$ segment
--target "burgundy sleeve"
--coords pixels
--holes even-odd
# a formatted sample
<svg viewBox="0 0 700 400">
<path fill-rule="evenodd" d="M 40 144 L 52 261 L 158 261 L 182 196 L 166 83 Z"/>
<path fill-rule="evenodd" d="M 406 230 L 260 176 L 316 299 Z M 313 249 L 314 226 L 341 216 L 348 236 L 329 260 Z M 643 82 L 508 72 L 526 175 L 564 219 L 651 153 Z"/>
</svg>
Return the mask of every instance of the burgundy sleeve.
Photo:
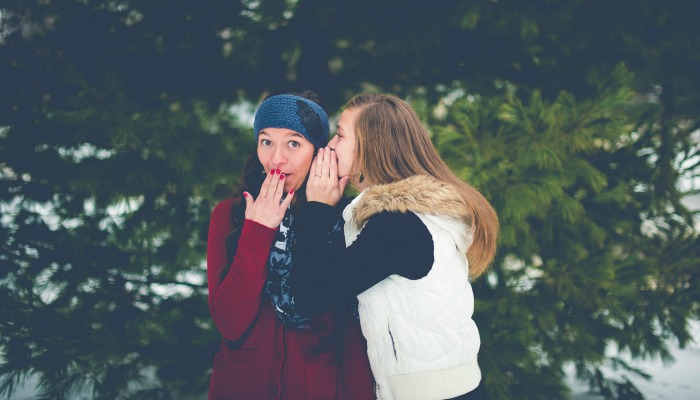
<svg viewBox="0 0 700 400">
<path fill-rule="evenodd" d="M 238 243 L 238 247 L 229 272 L 222 281 L 220 274 L 226 263 L 225 239 L 231 229 L 229 214 L 232 203 L 230 200 L 218 204 L 212 212 L 208 236 L 207 253 L 208 302 L 212 318 L 222 336 L 230 340 L 238 340 L 254 321 L 262 302 L 262 292 L 267 273 L 266 264 L 269 253 L 276 231 L 251 220 L 245 220 Z"/>
</svg>

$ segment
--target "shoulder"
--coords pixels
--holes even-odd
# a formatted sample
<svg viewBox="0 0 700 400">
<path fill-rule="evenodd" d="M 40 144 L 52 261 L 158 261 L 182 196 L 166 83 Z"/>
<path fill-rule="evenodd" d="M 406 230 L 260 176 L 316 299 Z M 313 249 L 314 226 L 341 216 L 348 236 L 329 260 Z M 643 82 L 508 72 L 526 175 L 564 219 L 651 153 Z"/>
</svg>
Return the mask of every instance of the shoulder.
<svg viewBox="0 0 700 400">
<path fill-rule="evenodd" d="M 212 212 L 212 216 L 217 215 L 217 216 L 221 214 L 228 214 L 233 206 L 235 202 L 235 198 L 229 198 L 224 200 L 217 203 Z"/>
<path fill-rule="evenodd" d="M 383 211 L 372 216 L 368 219 L 363 231 L 366 232 L 372 232 L 378 235 L 390 235 L 394 237 L 411 237 L 429 235 L 428 229 L 420 218 L 414 212 Z"/>
<path fill-rule="evenodd" d="M 355 202 L 355 208 L 353 212 L 353 217 L 359 227 L 374 214 L 385 211 L 404 212 L 412 212 L 422 214 L 432 214 L 450 216 L 458 218 L 466 218 L 471 214 L 465 200 L 453 185 L 436 179 L 430 176 L 417 175 L 399 181 L 371 186 L 362 193 Z"/>
<path fill-rule="evenodd" d="M 211 222 L 222 226 L 226 225 L 226 226 L 230 225 L 230 216 L 232 207 L 236 203 L 236 199 L 232 198 L 228 198 L 218 203 L 213 209 L 211 213 Z"/>
</svg>

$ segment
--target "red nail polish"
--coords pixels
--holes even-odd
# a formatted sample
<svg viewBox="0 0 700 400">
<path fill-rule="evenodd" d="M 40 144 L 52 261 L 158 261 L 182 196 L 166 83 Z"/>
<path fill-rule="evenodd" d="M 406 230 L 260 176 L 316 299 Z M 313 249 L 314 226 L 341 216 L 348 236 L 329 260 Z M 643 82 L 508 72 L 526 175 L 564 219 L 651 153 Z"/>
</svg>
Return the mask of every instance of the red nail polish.
<svg viewBox="0 0 700 400">
<path fill-rule="evenodd" d="M 244 192 L 243 191 L 243 196 L 246 197 L 248 197 L 248 193 Z"/>
<path fill-rule="evenodd" d="M 280 173 L 281 175 L 281 171 L 278 167 L 278 169 L 276 169 L 275 173 L 279 175 Z"/>
<path fill-rule="evenodd" d="M 270 172 L 270 174 L 274 174 L 275 173 L 275 169 L 271 169 Z"/>
<path fill-rule="evenodd" d="M 284 180 L 285 179 L 285 175 L 283 173 L 280 177 L 280 180 Z"/>
<path fill-rule="evenodd" d="M 292 195 L 294 193 L 294 189 L 292 189 L 289 191 L 289 195 Z"/>
</svg>

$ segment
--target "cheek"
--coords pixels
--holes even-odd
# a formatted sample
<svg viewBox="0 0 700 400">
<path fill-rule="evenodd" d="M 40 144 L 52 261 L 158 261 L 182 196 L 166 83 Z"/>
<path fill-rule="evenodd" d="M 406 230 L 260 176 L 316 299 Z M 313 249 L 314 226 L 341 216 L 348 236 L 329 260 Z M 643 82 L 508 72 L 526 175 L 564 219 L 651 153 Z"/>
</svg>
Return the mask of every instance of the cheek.
<svg viewBox="0 0 700 400">
<path fill-rule="evenodd" d="M 300 187 L 306 180 L 313 160 L 313 152 L 310 152 L 303 160 L 297 163 L 294 168 L 294 173 L 293 178 L 288 182 L 290 183 L 285 183 L 285 188 L 287 191 L 291 189 L 296 189 Z"/>
<path fill-rule="evenodd" d="M 263 151 L 259 146 L 257 150 L 257 155 L 260 162 L 267 170 L 269 159 L 267 155 L 267 152 Z"/>
<path fill-rule="evenodd" d="M 309 172 L 312 162 L 312 160 L 308 160 L 307 162 L 301 163 L 299 164 L 296 172 L 298 177 L 301 181 L 305 180 Z"/>
<path fill-rule="evenodd" d="M 354 149 L 343 148 L 339 150 L 338 156 L 339 160 L 339 164 L 344 166 L 349 171 L 345 171 L 346 173 L 349 172 L 350 167 L 352 166 L 354 158 Z"/>
</svg>

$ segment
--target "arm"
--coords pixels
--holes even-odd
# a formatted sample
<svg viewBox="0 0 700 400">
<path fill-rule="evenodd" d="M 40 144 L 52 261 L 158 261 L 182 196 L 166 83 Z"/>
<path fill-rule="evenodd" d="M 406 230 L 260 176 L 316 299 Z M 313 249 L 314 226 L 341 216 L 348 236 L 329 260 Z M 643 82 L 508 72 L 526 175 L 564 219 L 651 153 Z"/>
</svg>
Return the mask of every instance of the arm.
<svg viewBox="0 0 700 400">
<path fill-rule="evenodd" d="M 207 271 L 209 295 L 208 299 L 211 316 L 220 333 L 229 340 L 238 340 L 254 321 L 262 302 L 262 290 L 267 276 L 266 263 L 269 252 L 276 230 L 247 219 L 244 223 L 238 245 L 237 251 L 227 275 L 221 280 L 221 271 L 226 265 L 225 239 L 231 228 L 229 220 L 230 203 L 221 203 L 213 210 L 209 230 L 207 249 Z"/>
<path fill-rule="evenodd" d="M 329 206 L 319 203 L 311 202 L 301 207 L 296 232 L 297 243 L 293 253 L 295 263 L 288 281 L 292 289 L 297 310 L 304 315 L 315 315 L 349 303 L 354 297 L 391 275 L 398 274 L 410 279 L 418 279 L 425 276 L 433 266 L 433 242 L 429 232 L 418 216 L 412 213 L 407 214 L 387 212 L 378 214 L 370 218 L 361 233 L 352 245 L 346 248 L 335 249 L 323 244 L 327 237 L 329 219 L 324 208 Z"/>
<path fill-rule="evenodd" d="M 245 219 L 237 245 L 237 250 L 227 275 L 222 280 L 220 271 L 227 265 L 225 243 L 226 237 L 231 230 L 229 216 L 232 202 L 219 203 L 212 213 L 209 232 L 207 254 L 207 264 L 210 314 L 222 336 L 230 340 L 238 340 L 244 334 L 254 321 L 261 306 L 262 291 L 267 275 L 266 265 L 271 245 L 280 223 L 293 197 L 291 191 L 284 201 L 281 200 L 285 176 L 271 170 L 262 185 L 260 194 L 256 200 L 247 192 L 243 193 L 246 202 Z"/>
</svg>

